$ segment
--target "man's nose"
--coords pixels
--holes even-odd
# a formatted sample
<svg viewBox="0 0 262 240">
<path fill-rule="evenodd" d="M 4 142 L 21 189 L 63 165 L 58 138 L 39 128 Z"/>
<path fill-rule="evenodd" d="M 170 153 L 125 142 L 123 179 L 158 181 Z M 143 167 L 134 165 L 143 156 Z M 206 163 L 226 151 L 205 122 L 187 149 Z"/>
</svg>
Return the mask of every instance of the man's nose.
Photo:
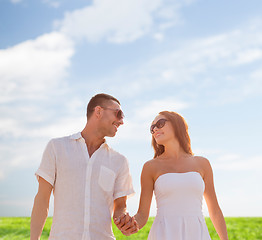
<svg viewBox="0 0 262 240">
<path fill-rule="evenodd" d="M 119 122 L 122 126 L 124 123 L 123 119 L 122 117 L 119 121 Z"/>
</svg>

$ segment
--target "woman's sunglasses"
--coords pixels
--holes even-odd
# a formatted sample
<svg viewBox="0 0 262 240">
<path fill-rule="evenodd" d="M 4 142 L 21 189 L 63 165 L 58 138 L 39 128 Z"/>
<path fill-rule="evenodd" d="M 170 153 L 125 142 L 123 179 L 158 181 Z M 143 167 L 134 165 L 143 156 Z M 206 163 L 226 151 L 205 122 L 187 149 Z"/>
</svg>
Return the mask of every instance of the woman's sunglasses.
<svg viewBox="0 0 262 240">
<path fill-rule="evenodd" d="M 120 120 L 124 118 L 124 114 L 122 110 L 120 109 L 116 109 L 104 107 L 101 108 L 106 109 L 107 109 L 115 112 L 116 116 L 116 118 Z"/>
<path fill-rule="evenodd" d="M 163 128 L 167 120 L 168 121 L 167 119 L 159 119 L 156 123 L 151 125 L 150 130 L 151 134 L 154 134 L 154 128 L 157 127 L 158 129 Z"/>
</svg>

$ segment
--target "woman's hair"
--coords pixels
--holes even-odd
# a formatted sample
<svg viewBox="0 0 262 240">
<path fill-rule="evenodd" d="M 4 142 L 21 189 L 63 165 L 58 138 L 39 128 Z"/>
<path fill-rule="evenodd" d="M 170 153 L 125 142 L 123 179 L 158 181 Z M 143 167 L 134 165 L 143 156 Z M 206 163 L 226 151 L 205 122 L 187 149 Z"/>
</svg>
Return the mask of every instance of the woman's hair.
<svg viewBox="0 0 262 240">
<path fill-rule="evenodd" d="M 159 113 L 159 115 L 163 115 L 171 124 L 173 128 L 174 133 L 180 145 L 186 153 L 193 155 L 193 153 L 191 149 L 191 143 L 190 138 L 188 132 L 188 126 L 185 120 L 182 116 L 175 112 L 167 111 L 163 111 Z M 154 158 L 161 155 L 163 152 L 164 154 L 165 149 L 163 145 L 158 145 L 156 141 L 152 135 L 152 145 L 154 149 Z"/>
</svg>

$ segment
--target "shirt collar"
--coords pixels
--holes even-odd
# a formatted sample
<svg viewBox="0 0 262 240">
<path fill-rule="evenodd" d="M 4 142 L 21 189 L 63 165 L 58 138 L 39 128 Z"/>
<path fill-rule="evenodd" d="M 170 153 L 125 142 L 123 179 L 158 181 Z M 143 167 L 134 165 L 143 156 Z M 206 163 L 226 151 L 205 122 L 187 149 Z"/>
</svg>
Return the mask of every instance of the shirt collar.
<svg viewBox="0 0 262 240">
<path fill-rule="evenodd" d="M 81 132 L 77 132 L 77 133 L 71 135 L 70 138 L 70 139 L 75 140 L 80 140 L 85 141 L 81 134 Z M 105 139 L 104 144 L 103 142 L 99 148 L 106 147 L 108 147 L 107 142 Z"/>
<path fill-rule="evenodd" d="M 82 138 L 81 132 L 77 132 L 79 133 L 72 134 L 70 137 L 70 139 L 77 140 L 81 138 Z"/>
</svg>

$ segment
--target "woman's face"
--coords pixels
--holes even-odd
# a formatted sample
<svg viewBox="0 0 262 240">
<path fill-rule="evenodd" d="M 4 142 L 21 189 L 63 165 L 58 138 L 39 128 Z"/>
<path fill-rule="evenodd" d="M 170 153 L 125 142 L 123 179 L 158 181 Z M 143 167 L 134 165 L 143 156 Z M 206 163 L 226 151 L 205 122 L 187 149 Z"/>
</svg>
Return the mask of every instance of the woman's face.
<svg viewBox="0 0 262 240">
<path fill-rule="evenodd" d="M 174 138 L 175 137 L 173 128 L 169 120 L 163 115 L 158 115 L 154 120 L 152 123 L 150 130 L 151 130 L 151 133 L 158 145 L 165 145 L 165 141 L 166 142 Z"/>
</svg>

